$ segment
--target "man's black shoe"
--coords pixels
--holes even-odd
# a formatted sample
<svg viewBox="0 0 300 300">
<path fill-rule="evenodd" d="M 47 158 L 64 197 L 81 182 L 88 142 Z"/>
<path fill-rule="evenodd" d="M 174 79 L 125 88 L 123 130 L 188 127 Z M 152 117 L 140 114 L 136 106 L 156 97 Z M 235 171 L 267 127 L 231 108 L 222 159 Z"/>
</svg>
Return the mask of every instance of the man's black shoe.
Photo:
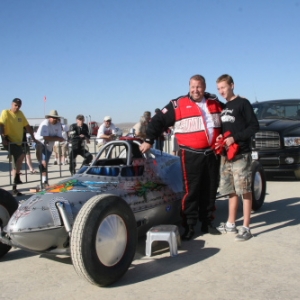
<svg viewBox="0 0 300 300">
<path fill-rule="evenodd" d="M 14 179 L 13 184 L 17 184 L 15 185 L 19 184 L 23 184 L 23 183 L 20 179 L 20 174 L 16 174 Z"/>
<path fill-rule="evenodd" d="M 185 231 L 181 237 L 182 240 L 189 240 L 193 238 L 191 237 L 193 237 L 195 233 L 194 228 L 192 225 L 189 225 L 189 226 L 185 228 Z"/>
<path fill-rule="evenodd" d="M 214 235 L 220 235 L 221 233 L 222 232 L 218 231 L 216 227 L 215 227 L 210 223 L 202 222 L 201 228 L 201 232 L 205 234 L 208 233 Z"/>
</svg>

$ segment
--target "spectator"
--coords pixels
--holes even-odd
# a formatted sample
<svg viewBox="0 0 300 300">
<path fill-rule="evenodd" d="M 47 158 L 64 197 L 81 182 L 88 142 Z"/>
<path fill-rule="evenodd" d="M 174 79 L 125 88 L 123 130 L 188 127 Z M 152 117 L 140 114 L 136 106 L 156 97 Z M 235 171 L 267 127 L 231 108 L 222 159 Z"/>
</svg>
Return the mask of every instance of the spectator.
<svg viewBox="0 0 300 300">
<path fill-rule="evenodd" d="M 76 118 L 76 123 L 72 124 L 69 129 L 69 134 L 70 142 L 72 146 L 71 150 L 69 154 L 69 159 L 70 167 L 69 167 L 71 174 L 72 175 L 76 173 L 76 158 L 79 154 L 80 155 L 84 158 L 83 162 L 80 168 L 84 165 L 89 165 L 93 158 L 92 154 L 85 148 L 86 144 L 86 143 L 90 143 L 90 138 L 88 125 L 84 123 L 84 119 L 85 120 L 83 115 L 79 114 Z"/>
<path fill-rule="evenodd" d="M 37 158 L 40 163 L 40 170 L 42 174 L 42 182 L 43 188 L 48 187 L 48 175 L 47 171 L 49 160 L 52 154 L 55 141 L 62 142 L 65 140 L 62 136 L 62 129 L 60 121 L 59 123 L 60 117 L 58 114 L 57 110 L 51 110 L 49 114 L 45 116 L 46 119 L 40 124 L 36 134 L 36 139 L 42 142 L 36 145 L 36 152 Z"/>
<path fill-rule="evenodd" d="M 143 116 L 141 116 L 139 122 L 138 122 L 133 126 L 134 136 L 143 139 L 146 137 L 146 130 L 148 125 L 151 120 L 151 112 L 149 111 L 145 111 L 143 114 Z"/>
<path fill-rule="evenodd" d="M 25 155 L 25 159 L 29 169 L 30 174 L 35 174 L 38 172 L 33 168 L 32 164 L 32 160 L 31 157 L 29 141 L 27 137 L 26 130 L 26 128 L 24 127 L 23 142 L 22 146 L 23 144 Z"/>
<path fill-rule="evenodd" d="M 216 96 L 205 92 L 206 87 L 205 78 L 200 75 L 195 75 L 190 78 L 189 85 L 189 93 L 186 95 L 173 100 L 154 116 L 149 124 L 146 132 L 147 136 L 145 142 L 140 146 L 140 150 L 144 153 L 150 149 L 155 140 L 161 133 L 163 129 L 174 125 L 175 133 L 180 149 L 180 154 L 183 171 L 183 177 L 185 192 L 182 201 L 183 224 L 185 231 L 182 236 L 183 239 L 190 240 L 195 234 L 194 228 L 198 219 L 202 222 L 201 229 L 202 233 L 221 234 L 212 224 L 214 217 L 216 193 L 218 188 L 219 168 L 219 158 L 214 153 L 212 147 L 215 143 L 216 138 L 221 132 L 220 114 L 222 110 L 223 105 Z"/>
<path fill-rule="evenodd" d="M 164 129 L 162 133 L 159 136 L 154 142 L 154 143 L 153 147 L 158 150 L 163 151 L 165 138 L 165 135 L 168 134 L 168 129 Z M 155 109 L 155 114 L 159 113 L 160 111 L 160 109 L 158 108 Z"/>
<path fill-rule="evenodd" d="M 14 167 L 12 171 L 13 175 L 13 183 L 16 187 L 17 184 L 22 184 L 20 177 L 20 172 L 25 155 L 24 150 L 22 146 L 23 136 L 23 128 L 25 127 L 30 134 L 33 141 L 36 141 L 34 135 L 33 131 L 23 113 L 20 109 L 22 105 L 22 99 L 16 98 L 12 100 L 11 109 L 7 109 L 2 111 L 0 118 L 0 132 L 2 139 L 3 147 L 9 151 L 9 156 L 11 156 L 14 163 Z M 14 188 L 13 194 L 18 195 L 19 192 Z"/>
<path fill-rule="evenodd" d="M 55 154 L 54 165 L 58 165 L 56 164 L 62 165 L 66 165 L 68 160 L 67 159 L 67 152 L 68 144 L 67 140 L 68 140 L 67 134 L 64 130 L 65 127 L 66 129 L 66 126 L 62 125 L 62 137 L 64 138 L 64 142 L 60 142 L 56 141 L 54 144 L 53 150 Z"/>
<path fill-rule="evenodd" d="M 234 83 L 233 79 L 230 75 L 224 74 L 217 79 L 217 87 L 221 96 L 225 98 L 227 102 L 225 108 L 221 114 L 222 129 L 222 133 L 230 133 L 224 140 L 226 147 L 236 144 L 239 149 L 235 157 L 230 160 L 225 156 L 221 156 L 221 165 L 220 174 L 221 172 L 220 191 L 223 194 L 229 194 L 229 215 L 226 223 L 221 223 L 218 228 L 221 233 L 239 233 L 235 238 L 236 241 L 246 241 L 252 237 L 250 230 L 250 221 L 252 206 L 251 180 L 252 182 L 251 164 L 252 160 L 251 155 L 251 138 L 259 129 L 259 124 L 252 106 L 248 100 L 234 94 Z M 238 232 L 235 224 L 239 200 L 238 195 L 243 195 L 243 214 L 244 218 L 243 225 Z M 222 138 L 221 134 L 218 139 Z"/>
<path fill-rule="evenodd" d="M 173 126 L 169 128 L 171 128 L 171 139 L 170 137 L 171 143 L 171 149 L 172 153 L 174 156 L 178 156 L 179 152 L 179 147 L 176 136 L 175 137 L 174 128 Z"/>
<path fill-rule="evenodd" d="M 104 123 L 99 127 L 97 135 L 97 141 L 99 149 L 102 145 L 103 145 L 112 140 L 115 138 L 115 134 L 116 128 L 114 124 L 112 122 L 112 118 L 109 116 L 105 116 L 104 119 Z"/>
</svg>

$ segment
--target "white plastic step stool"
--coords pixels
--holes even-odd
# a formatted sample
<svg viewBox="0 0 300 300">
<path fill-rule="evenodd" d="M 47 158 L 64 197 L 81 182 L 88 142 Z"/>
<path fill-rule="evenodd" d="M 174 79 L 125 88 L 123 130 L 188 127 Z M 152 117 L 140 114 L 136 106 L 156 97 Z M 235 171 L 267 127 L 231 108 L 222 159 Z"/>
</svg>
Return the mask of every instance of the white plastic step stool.
<svg viewBox="0 0 300 300">
<path fill-rule="evenodd" d="M 170 252 L 170 256 L 176 256 L 178 253 L 178 249 L 181 245 L 181 241 L 178 229 L 179 228 L 175 225 L 160 225 L 150 228 L 151 229 L 147 232 L 146 247 L 146 256 L 151 256 L 152 252 L 152 242 L 157 241 L 167 241 L 169 244 Z"/>
</svg>

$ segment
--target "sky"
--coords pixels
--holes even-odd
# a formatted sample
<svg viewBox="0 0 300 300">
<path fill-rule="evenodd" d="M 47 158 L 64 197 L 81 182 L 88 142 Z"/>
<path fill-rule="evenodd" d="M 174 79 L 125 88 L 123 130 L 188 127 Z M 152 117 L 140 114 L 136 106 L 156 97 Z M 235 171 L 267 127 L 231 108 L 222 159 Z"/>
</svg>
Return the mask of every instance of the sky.
<svg viewBox="0 0 300 300">
<path fill-rule="evenodd" d="M 215 80 L 224 73 L 232 75 L 235 83 L 235 93 L 246 97 L 251 102 L 275 99 L 300 98 L 299 92 L 300 78 L 300 0 L 129 0 L 0 0 L 0 110 L 10 108 L 12 99 L 19 96 L 23 101 L 22 110 L 27 118 L 41 118 L 54 109 L 70 123 L 75 122 L 76 114 L 82 114 L 94 121 L 101 122 L 106 115 L 111 116 L 114 123 L 137 122 L 144 111 L 148 110 L 154 113 L 155 108 L 162 108 L 172 99 L 187 94 L 189 86 L 189 78 L 197 73 L 206 77 L 207 91 L 218 95 Z"/>
</svg>

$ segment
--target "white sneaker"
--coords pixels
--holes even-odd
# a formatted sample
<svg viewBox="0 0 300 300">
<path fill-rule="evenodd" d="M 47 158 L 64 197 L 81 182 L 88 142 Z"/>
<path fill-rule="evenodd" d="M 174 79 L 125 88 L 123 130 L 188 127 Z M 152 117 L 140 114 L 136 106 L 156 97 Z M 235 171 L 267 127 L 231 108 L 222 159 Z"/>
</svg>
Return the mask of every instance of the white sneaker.
<svg viewBox="0 0 300 300">
<path fill-rule="evenodd" d="M 222 233 L 236 233 L 234 234 L 238 233 L 238 231 L 236 227 L 237 226 L 231 227 L 227 227 L 227 224 L 225 223 L 221 223 L 217 228 L 218 231 Z"/>
<path fill-rule="evenodd" d="M 235 238 L 235 241 L 245 241 L 253 237 L 253 235 L 251 233 L 250 229 L 244 228 L 246 227 L 241 227 L 238 232 L 238 234 Z"/>
</svg>

